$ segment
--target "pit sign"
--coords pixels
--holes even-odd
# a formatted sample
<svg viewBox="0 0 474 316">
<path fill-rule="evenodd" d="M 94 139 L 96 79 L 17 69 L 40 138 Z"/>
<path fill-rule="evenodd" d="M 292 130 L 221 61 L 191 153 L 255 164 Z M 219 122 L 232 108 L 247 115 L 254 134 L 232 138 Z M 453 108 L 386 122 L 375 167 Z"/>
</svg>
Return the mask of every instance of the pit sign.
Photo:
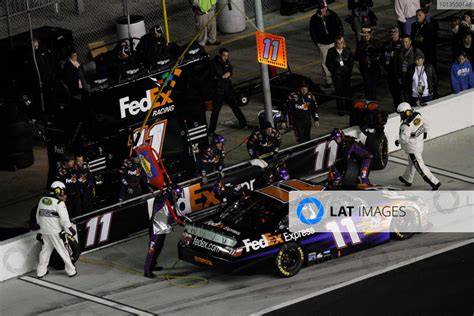
<svg viewBox="0 0 474 316">
<path fill-rule="evenodd" d="M 256 40 L 258 63 L 266 64 L 281 68 L 287 69 L 287 64 L 286 43 L 284 37 L 264 32 L 258 31 L 256 33 Z"/>
</svg>

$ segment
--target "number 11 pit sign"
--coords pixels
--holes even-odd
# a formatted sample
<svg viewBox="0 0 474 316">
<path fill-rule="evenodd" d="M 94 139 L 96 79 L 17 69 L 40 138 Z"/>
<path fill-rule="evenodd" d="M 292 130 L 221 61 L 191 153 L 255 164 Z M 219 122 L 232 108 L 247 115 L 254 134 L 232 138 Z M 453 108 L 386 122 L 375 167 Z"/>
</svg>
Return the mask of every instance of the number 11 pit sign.
<svg viewBox="0 0 474 316">
<path fill-rule="evenodd" d="M 258 60 L 259 63 L 266 64 L 286 69 L 287 67 L 286 45 L 284 37 L 263 32 L 257 30 L 256 35 L 256 41 Z"/>
</svg>

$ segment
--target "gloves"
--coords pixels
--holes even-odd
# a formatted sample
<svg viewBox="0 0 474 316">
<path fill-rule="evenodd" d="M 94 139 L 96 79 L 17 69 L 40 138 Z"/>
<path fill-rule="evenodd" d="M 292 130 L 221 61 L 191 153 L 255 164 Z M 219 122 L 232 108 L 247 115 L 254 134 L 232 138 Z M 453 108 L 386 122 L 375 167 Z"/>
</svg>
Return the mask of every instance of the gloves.
<svg viewBox="0 0 474 316">
<path fill-rule="evenodd" d="M 130 187 L 128 188 L 127 189 L 128 194 L 132 195 L 134 192 L 133 188 Z"/>
<path fill-rule="evenodd" d="M 91 191 L 91 196 L 93 199 L 96 195 L 96 191 L 94 186 Z"/>
<path fill-rule="evenodd" d="M 427 132 L 425 132 L 423 136 L 423 140 L 426 140 L 427 138 Z"/>
<path fill-rule="evenodd" d="M 395 146 L 399 147 L 398 146 L 400 145 L 399 140 L 395 140 Z"/>
<path fill-rule="evenodd" d="M 314 124 L 315 127 L 318 128 L 319 128 L 320 124 L 319 121 L 315 121 Z"/>
<path fill-rule="evenodd" d="M 68 228 L 70 229 L 69 230 L 72 236 L 75 236 L 76 235 L 76 231 L 72 226 Z"/>
<path fill-rule="evenodd" d="M 41 233 L 37 233 L 36 238 L 36 240 L 42 244 L 44 244 L 43 237 L 42 239 L 42 235 Z"/>
<path fill-rule="evenodd" d="M 123 178 L 122 177 L 121 181 L 124 186 L 128 186 L 128 182 Z"/>
</svg>

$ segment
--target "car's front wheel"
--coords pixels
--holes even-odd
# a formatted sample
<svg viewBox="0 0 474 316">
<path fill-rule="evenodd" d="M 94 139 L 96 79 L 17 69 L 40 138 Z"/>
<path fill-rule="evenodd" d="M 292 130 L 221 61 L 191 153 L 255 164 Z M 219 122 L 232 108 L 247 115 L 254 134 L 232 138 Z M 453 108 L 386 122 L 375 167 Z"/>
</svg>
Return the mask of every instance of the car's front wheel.
<svg viewBox="0 0 474 316">
<path fill-rule="evenodd" d="M 304 263 L 304 250 L 298 243 L 290 242 L 283 245 L 277 254 L 275 260 L 275 269 L 277 274 L 282 277 L 291 277 L 295 275 L 299 272 L 302 267 Z"/>
</svg>

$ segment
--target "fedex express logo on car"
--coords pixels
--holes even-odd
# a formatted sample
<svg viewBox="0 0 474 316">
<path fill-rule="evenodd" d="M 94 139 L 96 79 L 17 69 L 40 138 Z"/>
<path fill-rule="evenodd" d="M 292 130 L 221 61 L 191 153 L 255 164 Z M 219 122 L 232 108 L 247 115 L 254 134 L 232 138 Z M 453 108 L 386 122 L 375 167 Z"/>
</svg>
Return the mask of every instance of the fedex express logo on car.
<svg viewBox="0 0 474 316">
<path fill-rule="evenodd" d="M 261 239 L 252 241 L 248 239 L 243 240 L 244 245 L 246 252 L 250 252 L 250 250 L 257 250 L 282 243 L 291 241 L 295 241 L 301 238 L 315 233 L 313 227 L 293 233 L 289 232 L 285 232 L 281 234 L 275 235 L 270 234 L 272 233 L 262 234 Z"/>
</svg>

